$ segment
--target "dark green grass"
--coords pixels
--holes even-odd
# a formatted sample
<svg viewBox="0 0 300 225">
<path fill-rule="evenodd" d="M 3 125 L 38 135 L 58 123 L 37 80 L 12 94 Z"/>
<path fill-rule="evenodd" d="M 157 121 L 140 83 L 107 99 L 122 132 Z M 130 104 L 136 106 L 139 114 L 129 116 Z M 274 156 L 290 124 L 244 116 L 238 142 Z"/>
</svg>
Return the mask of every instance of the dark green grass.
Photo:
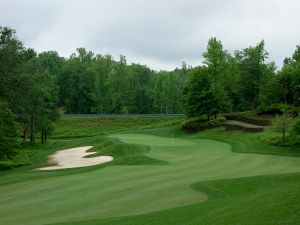
<svg viewBox="0 0 300 225">
<path fill-rule="evenodd" d="M 160 127 L 175 124 L 179 124 L 184 118 L 184 116 L 170 116 L 158 117 L 136 116 L 104 117 L 91 117 L 83 116 L 81 117 L 62 118 L 55 123 L 55 129 L 52 137 L 56 138 L 85 137 L 93 136 L 101 134 L 110 132 L 125 131 L 135 131 L 139 129 Z"/>
<path fill-rule="evenodd" d="M 296 225 L 300 224 L 300 206 L 299 202 L 300 196 L 300 174 L 287 174 L 283 175 L 263 176 L 203 182 L 193 184 L 192 188 L 197 191 L 204 192 L 208 195 L 208 199 L 205 203 L 194 204 L 153 213 L 135 216 L 115 218 L 62 223 L 55 223 L 55 225 L 141 225 L 217 225 Z"/>
</svg>

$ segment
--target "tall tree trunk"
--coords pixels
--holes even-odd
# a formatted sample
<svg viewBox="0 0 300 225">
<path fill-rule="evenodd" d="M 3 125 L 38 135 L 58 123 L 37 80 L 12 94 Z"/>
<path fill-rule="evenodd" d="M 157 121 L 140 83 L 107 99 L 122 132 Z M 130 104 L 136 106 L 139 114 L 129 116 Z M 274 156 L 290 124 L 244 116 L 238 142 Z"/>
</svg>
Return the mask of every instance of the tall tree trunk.
<svg viewBox="0 0 300 225">
<path fill-rule="evenodd" d="M 35 107 L 33 104 L 32 108 L 31 123 L 31 129 L 30 133 L 31 131 L 30 140 L 30 144 L 34 144 L 35 142 L 34 132 L 35 128 L 34 119 L 35 121 Z"/>
<path fill-rule="evenodd" d="M 44 145 L 44 133 L 42 129 L 41 134 L 42 145 L 43 143 Z"/>
<path fill-rule="evenodd" d="M 44 140 L 46 144 L 47 141 L 47 133 L 45 131 L 44 136 Z"/>
<path fill-rule="evenodd" d="M 27 131 L 26 133 L 27 130 L 25 125 L 25 121 L 24 123 L 23 134 L 23 141 L 26 141 L 26 137 Z"/>
</svg>

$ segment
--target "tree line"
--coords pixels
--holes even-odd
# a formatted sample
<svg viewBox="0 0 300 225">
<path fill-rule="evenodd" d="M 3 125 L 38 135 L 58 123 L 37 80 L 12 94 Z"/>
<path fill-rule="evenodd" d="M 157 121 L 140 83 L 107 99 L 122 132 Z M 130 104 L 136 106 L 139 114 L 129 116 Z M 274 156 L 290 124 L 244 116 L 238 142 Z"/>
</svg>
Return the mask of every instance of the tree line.
<svg viewBox="0 0 300 225">
<path fill-rule="evenodd" d="M 300 46 L 297 46 L 295 51 L 291 57 L 285 58 L 283 66 L 279 71 L 274 62 L 268 60 L 268 53 L 265 49 L 265 44 L 263 40 L 256 45 L 237 51 L 232 54 L 225 50 L 221 42 L 215 38 L 211 38 L 208 42 L 207 50 L 203 54 L 204 61 L 201 66 L 191 69 L 189 77 L 186 87 L 186 111 L 189 116 L 201 116 L 206 115 L 208 120 L 212 117 L 216 117 L 220 113 L 227 112 L 251 110 L 259 110 L 263 111 L 277 104 L 296 106 L 300 106 Z"/>
<path fill-rule="evenodd" d="M 6 27 L 0 27 L 0 144 L 0 159 L 10 158 L 15 152 L 16 146 L 18 143 L 18 139 L 21 135 L 24 139 L 29 136 L 30 143 L 35 143 L 35 133 L 38 132 L 41 134 L 41 139 L 44 143 L 47 139 L 47 135 L 52 131 L 52 121 L 58 117 L 57 106 L 57 96 L 58 88 L 53 77 L 51 75 L 43 60 L 42 53 L 40 58 L 32 48 L 25 48 L 22 42 L 18 40 L 15 35 L 15 31 Z"/>
<path fill-rule="evenodd" d="M 201 65 L 194 68 L 183 63 L 181 67 L 171 71 L 155 71 L 144 65 L 134 63 L 128 64 L 125 56 L 121 55 L 117 61 L 110 55 L 104 55 L 96 54 L 83 48 L 78 48 L 74 54 L 67 58 L 61 57 L 56 51 L 50 51 L 38 53 L 33 49 L 24 47 L 23 43 L 17 38 L 14 29 L 0 26 L 0 158 L 9 157 L 13 152 L 20 136 L 31 143 L 35 143 L 35 135 L 39 134 L 41 141 L 45 143 L 53 128 L 51 123 L 59 117 L 59 111 L 69 113 L 127 113 L 138 114 L 157 113 L 161 114 L 178 113 L 186 113 L 190 116 L 206 116 L 208 120 L 224 112 L 251 110 L 277 103 L 283 103 L 296 106 L 300 106 L 300 49 L 298 45 L 292 56 L 284 60 L 284 64 L 281 69 L 277 69 L 274 62 L 269 62 L 267 52 L 263 41 L 254 46 L 236 51 L 232 54 L 225 50 L 221 42 L 215 38 L 211 38 L 203 55 L 203 61 Z"/>
<path fill-rule="evenodd" d="M 68 59 L 61 58 L 56 52 L 50 52 L 44 53 L 44 57 L 48 57 L 48 63 L 53 64 L 52 67 L 56 68 L 51 75 L 56 79 L 59 90 L 59 106 L 63 108 L 66 113 L 92 113 L 109 114 L 113 113 L 117 114 L 122 113 L 136 114 L 157 113 L 163 114 L 176 113 L 184 113 L 183 103 L 183 92 L 189 68 L 185 64 L 179 69 L 169 72 L 164 71 L 156 72 L 144 65 L 136 64 L 127 64 L 125 56 L 121 55 L 119 60 L 115 60 L 109 55 L 95 55 L 94 53 L 83 48 L 79 48 L 76 53 L 72 54 Z"/>
</svg>

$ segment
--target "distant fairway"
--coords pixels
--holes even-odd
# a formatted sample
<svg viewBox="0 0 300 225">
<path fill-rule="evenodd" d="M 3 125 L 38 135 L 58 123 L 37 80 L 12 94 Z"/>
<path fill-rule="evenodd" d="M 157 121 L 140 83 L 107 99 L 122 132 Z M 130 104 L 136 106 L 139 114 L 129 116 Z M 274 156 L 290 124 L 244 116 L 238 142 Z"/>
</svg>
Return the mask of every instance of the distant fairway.
<svg viewBox="0 0 300 225">
<path fill-rule="evenodd" d="M 151 150 L 145 155 L 168 163 L 164 165 L 115 165 L 83 172 L 78 171 L 68 175 L 48 177 L 40 172 L 26 172 L 24 182 L 11 182 L 5 185 L 0 185 L 0 225 L 32 225 L 57 223 L 71 221 L 80 221 L 141 214 L 207 201 L 208 195 L 202 191 L 196 191 L 190 185 L 204 181 L 275 174 L 279 174 L 300 172 L 300 158 L 296 157 L 265 155 L 261 154 L 235 153 L 231 151 L 231 146 L 226 143 L 212 140 L 192 138 L 182 134 L 173 140 L 169 137 L 170 133 L 158 136 L 154 134 L 161 134 L 162 130 L 158 129 L 152 131 L 153 134 L 144 133 L 118 133 L 109 135 L 106 139 L 117 139 L 125 143 L 150 146 Z M 13 173 L 1 179 L 15 179 Z M 91 139 L 85 139 L 84 143 L 96 141 L 97 137 Z M 42 176 L 35 179 L 31 177 L 26 182 L 26 176 Z M 52 171 L 51 175 L 56 174 Z M 238 135 L 239 132 L 233 134 Z"/>
</svg>

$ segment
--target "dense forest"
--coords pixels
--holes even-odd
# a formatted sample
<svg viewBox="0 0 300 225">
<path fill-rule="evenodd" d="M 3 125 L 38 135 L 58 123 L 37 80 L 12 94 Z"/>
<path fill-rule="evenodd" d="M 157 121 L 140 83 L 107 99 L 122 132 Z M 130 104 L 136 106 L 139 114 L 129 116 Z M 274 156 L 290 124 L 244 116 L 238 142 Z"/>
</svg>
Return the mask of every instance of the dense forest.
<svg viewBox="0 0 300 225">
<path fill-rule="evenodd" d="M 204 58 L 203 65 L 196 68 L 191 69 L 189 79 L 186 86 L 186 111 L 190 116 L 194 116 L 206 114 L 208 117 L 223 112 L 241 111 L 248 110 L 273 111 L 280 110 L 277 108 L 289 108 L 300 105 L 300 46 L 297 46 L 291 58 L 285 58 L 283 67 L 279 70 L 273 61 L 268 62 L 268 53 L 265 49 L 264 41 L 262 41 L 255 46 L 251 46 L 240 51 L 235 51 L 233 55 L 229 54 L 226 50 L 223 49 L 222 43 L 215 38 L 211 38 L 208 43 L 207 51 L 203 55 Z"/>
<path fill-rule="evenodd" d="M 127 64 L 125 56 L 121 55 L 117 61 L 112 56 L 96 54 L 83 48 L 79 48 L 68 58 L 61 57 L 57 52 L 53 51 L 38 53 L 33 49 L 24 47 L 23 43 L 18 39 L 13 29 L 0 26 L 0 158 L 5 158 L 12 154 L 17 139 L 21 136 L 25 140 L 28 136 L 31 143 L 35 143 L 35 134 L 40 134 L 43 143 L 52 130 L 52 122 L 58 118 L 61 112 L 70 113 L 87 113 L 116 114 L 124 113 L 137 114 L 159 113 L 157 114 L 186 113 L 190 116 L 207 116 L 208 120 L 224 112 L 228 112 L 261 109 L 267 110 L 272 106 L 278 104 L 296 107 L 300 105 L 300 47 L 298 46 L 290 58 L 285 58 L 283 67 L 278 69 L 274 62 L 270 61 L 263 41 L 254 46 L 239 50 L 231 54 L 223 48 L 221 41 L 211 38 L 208 42 L 207 49 L 203 54 L 203 60 L 202 64 L 199 53 L 199 66 L 194 68 L 186 65 L 183 61 L 181 68 L 177 68 L 173 71 L 155 71 L 144 65 L 136 64 Z"/>
<path fill-rule="evenodd" d="M 58 106 L 62 107 L 68 113 L 99 113 L 103 114 L 120 113 L 140 114 L 151 113 L 183 113 L 183 92 L 188 70 L 184 63 L 181 69 L 177 69 L 172 72 L 155 72 L 146 66 L 138 64 L 134 64 L 128 65 L 125 57 L 121 55 L 119 61 L 114 60 L 110 55 L 95 55 L 94 53 L 83 48 L 79 48 L 76 53 L 72 54 L 69 59 L 64 59 L 58 56 L 57 52 L 49 52 L 41 54 L 37 57 L 47 62 L 46 67 L 54 69 L 50 72 L 57 85 L 59 90 L 59 99 Z"/>
</svg>

